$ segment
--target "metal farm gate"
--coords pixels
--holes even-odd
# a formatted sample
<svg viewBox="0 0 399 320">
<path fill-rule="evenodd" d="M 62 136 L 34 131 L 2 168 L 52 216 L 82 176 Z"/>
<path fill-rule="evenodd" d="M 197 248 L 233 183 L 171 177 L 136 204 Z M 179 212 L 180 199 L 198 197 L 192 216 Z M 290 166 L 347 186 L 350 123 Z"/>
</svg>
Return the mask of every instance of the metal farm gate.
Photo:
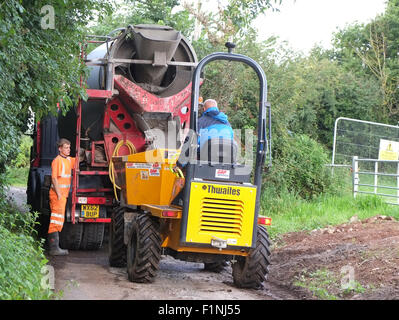
<svg viewBox="0 0 399 320">
<path fill-rule="evenodd" d="M 331 165 L 332 169 L 342 167 L 351 168 L 352 172 L 352 178 L 353 194 L 355 198 L 360 194 L 372 194 L 380 196 L 383 200 L 390 204 L 399 205 L 399 162 L 396 156 L 396 160 L 382 160 L 380 156 L 381 141 L 387 140 L 393 143 L 399 143 L 399 126 L 397 126 L 350 118 L 340 117 L 335 120 L 332 160 Z"/>
<path fill-rule="evenodd" d="M 399 161 L 380 160 L 372 159 L 361 159 L 355 156 L 352 163 L 353 173 L 352 177 L 353 179 L 353 194 L 355 198 L 360 194 L 372 194 L 380 196 L 387 204 L 399 205 Z"/>
</svg>

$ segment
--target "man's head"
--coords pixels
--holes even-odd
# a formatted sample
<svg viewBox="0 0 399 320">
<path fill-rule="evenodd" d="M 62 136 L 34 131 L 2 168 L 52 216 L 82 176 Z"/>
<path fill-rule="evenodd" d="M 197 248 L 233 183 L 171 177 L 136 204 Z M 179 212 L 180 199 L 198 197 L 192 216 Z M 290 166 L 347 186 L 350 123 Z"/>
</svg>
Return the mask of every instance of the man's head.
<svg viewBox="0 0 399 320">
<path fill-rule="evenodd" d="M 70 150 L 71 142 L 68 140 L 64 138 L 61 138 L 57 143 L 57 145 L 60 155 L 65 157 L 70 155 Z"/>
<path fill-rule="evenodd" d="M 204 108 L 203 106 L 204 113 L 208 109 L 212 107 L 216 107 L 217 109 L 217 102 L 213 99 L 207 99 L 204 103 Z"/>
</svg>

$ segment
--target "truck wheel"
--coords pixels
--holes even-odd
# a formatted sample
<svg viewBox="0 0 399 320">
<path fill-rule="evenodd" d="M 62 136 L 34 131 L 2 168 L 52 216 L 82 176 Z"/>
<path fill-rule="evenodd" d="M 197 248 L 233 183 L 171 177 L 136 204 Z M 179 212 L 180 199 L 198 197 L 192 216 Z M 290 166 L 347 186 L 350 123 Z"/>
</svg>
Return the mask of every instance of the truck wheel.
<svg viewBox="0 0 399 320">
<path fill-rule="evenodd" d="M 159 230 L 160 228 L 159 222 L 148 215 L 140 213 L 133 220 L 129 234 L 129 238 L 127 248 L 127 271 L 129 280 L 133 282 L 147 283 L 153 281 L 159 268 L 159 263 L 161 256 L 161 238 Z"/>
<path fill-rule="evenodd" d="M 126 246 L 124 242 L 124 208 L 120 207 L 116 207 L 113 211 L 111 217 L 111 221 L 109 231 L 109 247 L 108 253 L 109 263 L 111 267 L 126 267 Z"/>
<path fill-rule="evenodd" d="M 97 250 L 101 248 L 103 243 L 105 227 L 105 223 L 83 223 L 83 233 L 81 245 L 80 250 Z M 100 207 L 100 211 L 99 218 L 106 218 L 106 210 L 104 207 Z"/>
<path fill-rule="evenodd" d="M 65 222 L 63 226 L 63 228 L 59 235 L 60 247 L 64 249 L 77 250 L 80 248 L 83 232 L 83 225 L 80 223 L 73 224 L 70 222 Z"/>
<path fill-rule="evenodd" d="M 27 187 L 27 202 L 31 207 L 32 211 L 40 211 L 40 207 L 36 204 L 36 199 L 40 199 L 40 195 L 38 198 L 37 193 L 38 195 L 37 188 L 37 178 L 36 171 L 37 170 L 30 168 L 28 176 Z"/>
<path fill-rule="evenodd" d="M 31 170 L 29 174 L 28 186 L 27 191 L 27 202 L 31 207 L 31 212 L 37 211 L 39 214 L 36 218 L 34 229 L 36 230 L 38 239 L 43 239 L 47 240 L 48 231 L 50 218 L 50 212 L 45 208 L 41 208 L 40 202 L 48 203 L 48 191 L 45 198 L 42 190 L 42 185 L 39 173 L 35 170 Z"/>
<path fill-rule="evenodd" d="M 236 258 L 237 261 L 233 264 L 233 278 L 235 285 L 241 288 L 249 288 L 258 289 L 262 288 L 262 282 L 266 280 L 270 263 L 270 243 L 268 234 L 266 230 L 263 226 L 258 226 L 256 247 L 250 251 L 249 255 L 246 257 L 241 256 Z"/>
</svg>

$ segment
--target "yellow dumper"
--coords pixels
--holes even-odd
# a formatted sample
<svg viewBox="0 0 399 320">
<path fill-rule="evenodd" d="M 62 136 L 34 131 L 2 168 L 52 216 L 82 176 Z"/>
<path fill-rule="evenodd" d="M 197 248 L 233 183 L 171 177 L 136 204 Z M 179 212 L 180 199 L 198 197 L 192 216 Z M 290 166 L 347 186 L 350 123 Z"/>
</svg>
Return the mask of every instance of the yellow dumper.
<svg viewBox="0 0 399 320">
<path fill-rule="evenodd" d="M 112 213 L 109 247 L 109 259 L 111 266 L 121 267 L 127 265 L 128 279 L 135 282 L 149 282 L 153 281 L 159 268 L 159 262 L 162 254 L 167 254 L 182 260 L 204 263 L 206 269 L 219 273 L 231 261 L 234 282 L 238 287 L 259 288 L 267 276 L 270 259 L 270 244 L 265 225 L 270 224 L 270 219 L 258 217 L 261 187 L 261 177 L 270 140 L 270 113 L 266 105 L 266 78 L 260 66 L 250 58 L 229 52 L 230 53 L 215 53 L 206 57 L 198 64 L 193 76 L 190 116 L 190 132 L 182 147 L 178 149 L 161 148 L 112 158 L 113 164 L 114 185 L 120 188 L 119 197 L 119 205 Z M 223 148 L 210 148 L 211 140 L 207 146 L 210 157 L 198 159 L 197 146 L 197 126 L 200 74 L 203 67 L 212 60 L 230 60 L 242 62 L 253 68 L 259 76 L 260 84 L 260 96 L 258 140 L 255 166 L 244 164 L 239 164 L 236 158 L 237 146 L 233 141 L 229 142 L 223 141 Z M 225 160 L 226 150 L 233 156 Z"/>
</svg>

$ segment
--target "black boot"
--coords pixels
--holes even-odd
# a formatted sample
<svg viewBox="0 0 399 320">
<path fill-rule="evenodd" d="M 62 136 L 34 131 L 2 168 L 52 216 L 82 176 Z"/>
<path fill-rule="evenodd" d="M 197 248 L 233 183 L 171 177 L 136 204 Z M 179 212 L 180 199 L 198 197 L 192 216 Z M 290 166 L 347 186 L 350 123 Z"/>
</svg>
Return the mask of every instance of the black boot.
<svg viewBox="0 0 399 320">
<path fill-rule="evenodd" d="M 68 250 L 61 249 L 59 246 L 59 233 L 57 232 L 52 233 L 48 234 L 49 252 L 50 255 L 55 256 L 59 256 L 68 255 Z"/>
</svg>

